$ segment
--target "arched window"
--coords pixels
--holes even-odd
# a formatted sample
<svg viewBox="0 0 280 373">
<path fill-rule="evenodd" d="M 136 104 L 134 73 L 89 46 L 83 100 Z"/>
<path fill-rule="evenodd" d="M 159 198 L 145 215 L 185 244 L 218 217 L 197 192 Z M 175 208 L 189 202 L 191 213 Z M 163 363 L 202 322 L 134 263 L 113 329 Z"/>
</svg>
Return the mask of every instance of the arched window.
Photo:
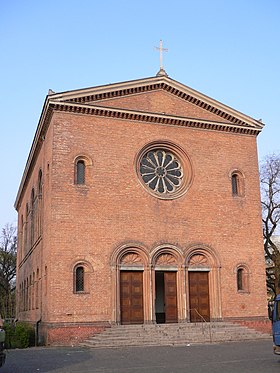
<svg viewBox="0 0 280 373">
<path fill-rule="evenodd" d="M 92 165 L 92 161 L 91 158 L 86 155 L 81 154 L 77 156 L 76 156 L 73 163 L 74 167 L 74 184 L 77 185 L 84 185 L 89 183 L 90 170 Z"/>
<path fill-rule="evenodd" d="M 34 234 L 35 228 L 34 230 L 35 214 L 35 194 L 34 189 L 32 189 L 31 196 L 31 203 L 30 220 L 30 236 L 31 246 L 33 245 L 34 241 Z"/>
<path fill-rule="evenodd" d="M 38 176 L 38 194 L 37 219 L 37 231 L 38 237 L 40 237 L 42 232 L 42 186 L 42 171 L 40 168 Z"/>
<path fill-rule="evenodd" d="M 93 269 L 90 263 L 82 261 L 83 262 L 76 262 L 76 263 L 73 268 L 73 292 L 77 294 L 82 293 L 89 293 L 90 289 L 90 282 L 91 274 L 93 271 Z"/>
<path fill-rule="evenodd" d="M 24 254 L 23 255 L 24 241 L 24 222 L 23 215 L 21 215 L 20 224 L 19 239 L 20 237 L 19 248 L 19 257 L 20 261 L 22 259 Z"/>
<path fill-rule="evenodd" d="M 239 183 L 238 176 L 237 174 L 233 174 L 232 177 L 232 194 L 235 195 L 239 195 L 239 185 L 238 185 Z"/>
<path fill-rule="evenodd" d="M 26 308 L 26 280 L 24 280 L 24 284 L 23 297 L 23 309 L 25 312 Z"/>
<path fill-rule="evenodd" d="M 27 276 L 26 283 L 26 304 L 25 302 L 26 306 L 25 308 L 26 312 L 28 310 L 29 300 L 29 281 Z"/>
<path fill-rule="evenodd" d="M 75 183 L 79 185 L 81 185 L 85 184 L 85 161 L 83 160 L 78 160 L 76 163 L 76 174 Z"/>
<path fill-rule="evenodd" d="M 35 308 L 38 309 L 39 309 L 39 268 L 37 268 L 36 276 L 35 297 Z"/>
<path fill-rule="evenodd" d="M 27 253 L 28 249 L 28 223 L 29 209 L 28 202 L 26 205 L 25 217 L 24 228 L 24 250 L 25 254 Z"/>
<path fill-rule="evenodd" d="M 85 271 L 83 266 L 77 266 L 75 270 L 75 292 L 84 292 L 85 288 Z"/>
<path fill-rule="evenodd" d="M 38 176 L 38 195 L 41 196 L 42 192 L 42 170 L 40 169 Z"/>
<path fill-rule="evenodd" d="M 35 272 L 33 272 L 33 280 L 32 285 L 33 283 L 32 294 L 32 309 L 35 309 Z"/>
<path fill-rule="evenodd" d="M 237 271 L 237 290 L 240 291 L 244 290 L 244 270 L 243 268 L 239 268 Z"/>
<path fill-rule="evenodd" d="M 243 265 L 237 267 L 236 275 L 237 287 L 237 291 L 240 292 L 249 292 L 249 273 L 248 269 L 244 266 Z"/>
<path fill-rule="evenodd" d="M 243 174 L 239 171 L 235 170 L 237 171 L 232 172 L 231 175 L 231 179 L 232 195 L 235 196 L 244 196 L 245 187 L 244 186 L 244 178 Z"/>
</svg>

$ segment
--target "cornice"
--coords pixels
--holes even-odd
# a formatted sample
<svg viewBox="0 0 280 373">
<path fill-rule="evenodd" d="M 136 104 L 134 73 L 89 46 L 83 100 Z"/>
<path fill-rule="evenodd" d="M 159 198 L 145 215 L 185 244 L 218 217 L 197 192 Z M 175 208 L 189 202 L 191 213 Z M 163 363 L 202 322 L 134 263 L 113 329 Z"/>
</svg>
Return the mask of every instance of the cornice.
<svg viewBox="0 0 280 373">
<path fill-rule="evenodd" d="M 77 114 L 90 115 L 113 118 L 140 122 L 138 121 L 167 125 L 171 125 L 204 129 L 210 130 L 214 130 L 253 135 L 257 135 L 261 130 L 258 128 L 253 128 L 246 125 L 238 125 L 227 122 L 219 122 L 194 118 L 183 117 L 157 113 L 152 113 L 125 109 L 114 108 L 110 107 L 89 105 L 71 102 L 58 103 L 54 101 L 50 101 L 50 105 L 53 110 L 73 113 Z"/>
<path fill-rule="evenodd" d="M 17 211 L 21 200 L 21 195 L 24 188 L 30 177 L 30 170 L 32 170 L 43 143 L 45 136 L 53 114 L 53 108 L 49 105 L 48 101 L 48 97 L 47 97 L 42 111 L 34 138 L 31 147 L 27 160 L 26 164 L 19 188 L 14 206 Z"/>
<path fill-rule="evenodd" d="M 158 90 L 164 90 L 186 101 L 198 106 L 227 120 L 234 124 L 243 125 L 250 125 L 262 129 L 264 125 L 263 123 L 240 112 L 189 87 L 181 83 L 166 76 L 160 76 L 112 84 L 96 87 L 54 94 L 51 96 L 52 100 L 58 101 L 78 103 L 82 104 L 97 101 L 121 97 Z"/>
</svg>

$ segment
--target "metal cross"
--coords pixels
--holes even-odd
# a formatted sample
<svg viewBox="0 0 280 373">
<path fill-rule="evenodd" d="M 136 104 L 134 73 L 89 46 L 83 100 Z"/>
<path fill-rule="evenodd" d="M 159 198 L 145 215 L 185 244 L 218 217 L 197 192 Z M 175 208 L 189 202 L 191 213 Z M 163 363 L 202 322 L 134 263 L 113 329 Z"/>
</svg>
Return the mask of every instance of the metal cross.
<svg viewBox="0 0 280 373">
<path fill-rule="evenodd" d="M 163 68 L 162 57 L 162 53 L 163 51 L 167 52 L 168 50 L 167 48 L 163 48 L 162 45 L 162 40 L 160 40 L 160 45 L 159 47 L 155 47 L 158 51 L 159 49 L 160 55 L 160 70 L 164 69 Z"/>
</svg>

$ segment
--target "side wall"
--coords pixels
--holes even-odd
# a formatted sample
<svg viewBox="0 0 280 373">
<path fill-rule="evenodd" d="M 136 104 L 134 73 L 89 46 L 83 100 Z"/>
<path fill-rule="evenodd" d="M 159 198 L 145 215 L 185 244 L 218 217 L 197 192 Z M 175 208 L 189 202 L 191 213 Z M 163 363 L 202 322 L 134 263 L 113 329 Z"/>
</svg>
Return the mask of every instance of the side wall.
<svg viewBox="0 0 280 373">
<path fill-rule="evenodd" d="M 42 144 L 42 145 L 36 161 L 33 167 L 32 173 L 24 188 L 18 209 L 18 243 L 17 266 L 17 319 L 23 321 L 29 322 L 35 326 L 36 330 L 40 327 L 41 323 L 48 318 L 48 270 L 49 262 L 48 239 L 50 232 L 50 227 L 48 223 L 51 209 L 51 185 L 52 151 L 53 133 L 51 125 Z"/>
</svg>

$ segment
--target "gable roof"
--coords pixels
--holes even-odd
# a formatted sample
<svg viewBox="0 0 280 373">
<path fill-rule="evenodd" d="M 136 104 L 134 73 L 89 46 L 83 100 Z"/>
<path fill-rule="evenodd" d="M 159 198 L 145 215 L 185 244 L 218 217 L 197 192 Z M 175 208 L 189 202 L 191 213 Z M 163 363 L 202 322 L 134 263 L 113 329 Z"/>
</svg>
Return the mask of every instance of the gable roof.
<svg viewBox="0 0 280 373">
<path fill-rule="evenodd" d="M 140 121 L 179 126 L 193 127 L 202 129 L 215 130 L 247 134 L 256 136 L 262 129 L 264 125 L 261 121 L 254 119 L 179 82 L 170 78 L 166 75 L 159 75 L 159 76 L 111 84 L 62 92 L 56 93 L 50 90 L 45 100 L 37 128 L 23 175 L 15 203 L 15 207 L 17 210 L 23 189 L 28 179 L 37 155 L 40 149 L 54 111 L 65 111 L 90 115 L 110 117 L 139 122 Z M 179 115 L 174 115 L 171 111 L 167 112 L 159 106 L 156 110 L 149 110 L 144 106 L 139 109 L 139 107 L 129 108 L 125 103 L 128 98 L 134 95 L 143 95 L 148 93 L 152 94 L 158 92 L 171 95 L 185 104 L 195 106 L 198 110 L 198 114 L 190 117 L 181 110 Z"/>
<path fill-rule="evenodd" d="M 100 86 L 57 93 L 53 93 L 48 96 L 51 103 L 56 104 L 60 103 L 66 105 L 77 105 L 86 107 L 88 104 L 92 107 L 97 106 L 107 108 L 106 103 L 109 99 L 120 98 L 124 98 L 132 95 L 162 90 L 171 94 L 204 110 L 217 115 L 224 122 L 228 122 L 233 124 L 252 128 L 260 131 L 264 127 L 263 123 L 248 116 L 185 85 L 174 80 L 167 76 L 157 76 L 148 78 Z M 122 105 L 119 109 L 123 109 Z M 136 112 L 140 110 L 132 110 Z M 186 117 L 184 114 L 182 117 Z"/>
</svg>

